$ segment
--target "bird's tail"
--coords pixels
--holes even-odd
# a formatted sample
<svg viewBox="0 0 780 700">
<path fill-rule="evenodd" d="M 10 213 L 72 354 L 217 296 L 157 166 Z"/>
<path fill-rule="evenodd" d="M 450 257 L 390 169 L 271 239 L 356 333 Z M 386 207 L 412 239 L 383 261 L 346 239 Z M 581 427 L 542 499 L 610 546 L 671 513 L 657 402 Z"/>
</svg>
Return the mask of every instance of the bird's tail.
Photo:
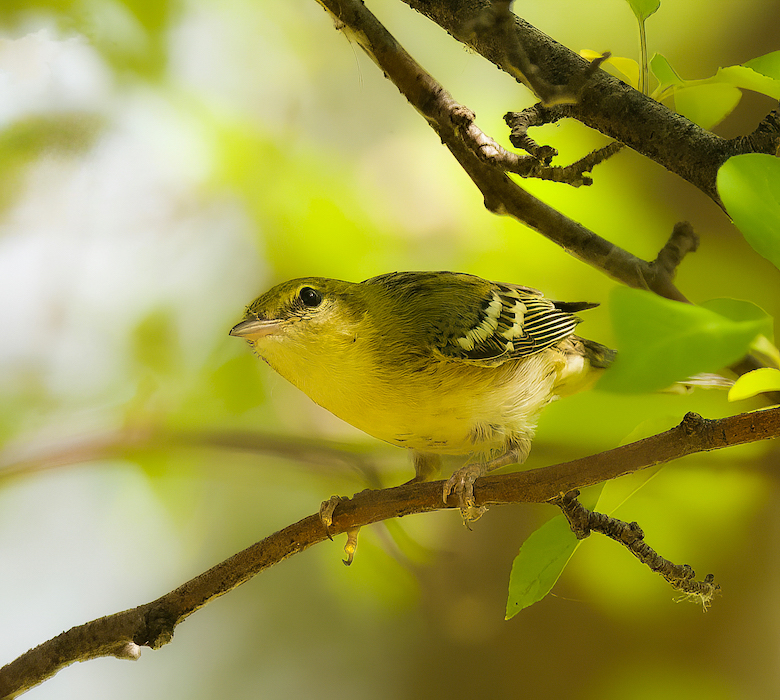
<svg viewBox="0 0 780 700">
<path fill-rule="evenodd" d="M 583 338 L 577 338 L 582 345 L 583 352 L 591 367 L 598 369 L 605 369 L 610 366 L 616 356 L 616 351 L 606 346 L 591 340 Z"/>
<path fill-rule="evenodd" d="M 615 351 L 599 343 L 572 334 L 560 347 L 563 354 L 564 363 L 558 375 L 554 390 L 556 395 L 561 396 L 570 395 L 591 387 L 604 370 L 611 364 L 616 355 Z"/>
<path fill-rule="evenodd" d="M 617 355 L 616 351 L 606 346 L 594 341 L 576 336 L 572 336 L 574 355 L 579 355 L 586 361 L 583 367 L 577 368 L 576 362 L 570 362 L 560 384 L 562 394 L 574 393 L 592 385 L 604 369 L 608 368 L 613 362 Z M 661 391 L 661 393 L 686 394 L 691 392 L 695 389 L 712 389 L 729 390 L 735 381 L 715 373 L 701 373 L 677 382 Z"/>
</svg>

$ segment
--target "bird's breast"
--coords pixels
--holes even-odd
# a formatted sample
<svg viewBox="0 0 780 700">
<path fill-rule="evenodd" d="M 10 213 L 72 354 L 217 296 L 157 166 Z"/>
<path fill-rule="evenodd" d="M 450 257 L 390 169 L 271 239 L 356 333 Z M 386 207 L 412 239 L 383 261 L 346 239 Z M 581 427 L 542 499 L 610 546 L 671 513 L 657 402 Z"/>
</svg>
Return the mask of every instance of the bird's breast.
<svg viewBox="0 0 780 700">
<path fill-rule="evenodd" d="M 442 454 L 488 454 L 505 449 L 508 442 L 527 442 L 532 438 L 539 412 L 552 399 L 556 370 L 553 353 L 545 351 L 529 357 L 507 362 L 497 367 L 483 367 L 455 360 L 426 358 L 424 362 L 411 356 L 388 367 L 356 346 L 340 353 L 322 348 L 319 354 L 306 357 L 307 353 L 261 353 L 273 368 L 303 391 L 314 401 L 348 423 L 373 436 L 398 446 Z"/>
</svg>

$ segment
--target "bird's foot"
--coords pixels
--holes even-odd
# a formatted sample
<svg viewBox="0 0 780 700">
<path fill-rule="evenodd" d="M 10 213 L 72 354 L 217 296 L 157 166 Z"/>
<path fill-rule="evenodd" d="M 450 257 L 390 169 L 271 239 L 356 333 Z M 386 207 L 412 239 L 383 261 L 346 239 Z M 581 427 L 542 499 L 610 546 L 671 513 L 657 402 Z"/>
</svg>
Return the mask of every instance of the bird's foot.
<svg viewBox="0 0 780 700">
<path fill-rule="evenodd" d="M 347 541 L 344 547 L 344 549 L 347 559 L 342 560 L 345 566 L 350 566 L 352 562 L 357 548 L 358 540 L 358 535 L 360 527 L 347 531 Z"/>
<path fill-rule="evenodd" d="M 336 495 L 327 500 L 322 502 L 319 511 L 319 516 L 329 539 L 334 540 L 329 529 L 333 523 L 333 514 L 337 506 L 344 500 L 349 500 Z M 344 548 L 347 559 L 343 560 L 343 563 L 348 566 L 352 563 L 357 548 L 359 527 L 347 531 L 347 541 Z"/>
<path fill-rule="evenodd" d="M 331 541 L 333 539 L 330 532 L 330 527 L 333 522 L 333 513 L 342 499 L 339 495 L 334 495 L 328 500 L 322 502 L 319 511 L 319 516 L 328 537 Z"/>
<path fill-rule="evenodd" d="M 487 510 L 487 506 L 477 506 L 475 501 L 473 488 L 475 480 L 488 472 L 487 464 L 479 463 L 468 464 L 457 471 L 448 479 L 443 488 L 443 499 L 446 504 L 451 494 L 455 497 L 465 525 L 470 530 L 470 523 L 479 519 Z"/>
</svg>

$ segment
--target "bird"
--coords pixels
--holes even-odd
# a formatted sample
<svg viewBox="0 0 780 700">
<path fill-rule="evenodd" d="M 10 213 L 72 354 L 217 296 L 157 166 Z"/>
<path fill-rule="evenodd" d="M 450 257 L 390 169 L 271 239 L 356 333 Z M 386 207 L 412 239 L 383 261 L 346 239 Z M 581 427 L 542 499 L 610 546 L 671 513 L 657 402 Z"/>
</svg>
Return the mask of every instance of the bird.
<svg viewBox="0 0 780 700">
<path fill-rule="evenodd" d="M 229 334 L 246 339 L 260 359 L 322 407 L 369 435 L 412 452 L 415 475 L 411 482 L 429 480 L 439 472 L 442 455 L 464 455 L 469 460 L 442 485 L 444 503 L 453 495 L 467 525 L 485 511 L 474 502 L 474 481 L 496 468 L 525 461 L 529 453 L 540 413 L 553 400 L 589 387 L 614 360 L 615 350 L 574 334 L 578 312 L 597 307 L 598 303 L 553 301 L 532 287 L 491 281 L 466 273 L 443 271 L 408 271 L 383 274 L 357 283 L 321 277 L 302 277 L 276 285 L 247 306 L 243 320 L 231 329 Z"/>
</svg>

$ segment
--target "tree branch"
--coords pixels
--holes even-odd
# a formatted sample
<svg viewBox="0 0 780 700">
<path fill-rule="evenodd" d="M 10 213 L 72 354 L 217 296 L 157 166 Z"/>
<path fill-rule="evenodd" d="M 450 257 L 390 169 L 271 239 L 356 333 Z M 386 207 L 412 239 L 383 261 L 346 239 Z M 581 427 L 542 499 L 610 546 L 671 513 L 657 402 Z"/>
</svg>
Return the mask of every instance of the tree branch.
<svg viewBox="0 0 780 700">
<path fill-rule="evenodd" d="M 162 450 L 174 448 L 203 448 L 244 452 L 259 455 L 268 455 L 315 467 L 317 474 L 355 472 L 363 483 L 377 488 L 381 485 L 377 461 L 348 444 L 320 438 L 287 437 L 254 431 L 224 430 L 203 430 L 193 431 L 167 430 L 129 424 L 117 429 L 40 445 L 6 446 L 0 453 L 0 480 L 72 464 L 125 457 L 140 450 Z"/>
<path fill-rule="evenodd" d="M 469 46 L 488 60 L 517 79 L 517 71 L 532 65 L 535 80 L 545 85 L 559 86 L 566 93 L 576 89 L 577 103 L 536 107 L 544 114 L 544 122 L 571 117 L 643 154 L 694 185 L 721 206 L 716 187 L 717 169 L 731 156 L 753 152 L 775 154 L 780 146 L 780 111 L 773 111 L 752 135 L 729 140 L 713 134 L 603 71 L 590 75 L 585 88 L 577 89 L 590 65 L 581 57 L 544 34 L 522 19 L 512 15 L 514 39 L 508 50 L 506 21 L 485 21 L 496 14 L 491 0 L 402 0 L 407 4 L 439 25 L 456 39 Z M 521 45 L 525 59 L 522 66 L 514 65 L 511 45 Z M 535 89 L 533 80 L 524 80 L 529 86 Z M 545 92 L 537 92 L 544 101 Z M 528 67 L 523 70 L 528 77 Z"/>
<path fill-rule="evenodd" d="M 629 523 L 585 508 L 578 500 L 579 491 L 575 490 L 564 495 L 554 501 L 561 509 L 577 539 L 585 539 L 594 531 L 606 536 L 622 545 L 641 562 L 653 571 L 658 573 L 674 588 L 683 592 L 688 597 L 700 600 L 705 610 L 709 607 L 715 594 L 720 590 L 720 586 L 714 583 L 714 575 L 709 574 L 701 581 L 696 580 L 694 571 L 688 564 L 678 565 L 662 557 L 644 541 L 644 533 L 636 522 Z"/>
<path fill-rule="evenodd" d="M 474 121 L 474 114 L 466 107 L 456 102 L 448 92 L 408 54 L 396 40 L 359 0 L 318 0 L 332 15 L 338 29 L 357 42 L 416 109 L 422 114 L 482 193 L 486 208 L 495 213 L 508 214 L 541 233 L 573 255 L 626 285 L 637 288 L 646 288 L 671 299 L 686 301 L 685 297 L 676 289 L 666 267 L 649 263 L 616 246 L 537 199 L 516 184 L 506 173 L 507 152 L 481 131 Z"/>
<path fill-rule="evenodd" d="M 0 699 L 7 700 L 37 685 L 72 663 L 104 656 L 132 659 L 139 658 L 141 645 L 156 649 L 171 641 L 176 626 L 200 608 L 266 569 L 326 539 L 328 535 L 317 513 L 270 536 L 233 556 L 153 602 L 75 627 L 29 651 L 0 669 Z M 780 406 L 771 409 L 714 420 L 706 420 L 690 412 L 677 427 L 655 436 L 592 456 L 548 467 L 510 474 L 484 477 L 474 483 L 477 506 L 516 503 L 541 503 L 553 501 L 568 492 L 692 454 L 780 436 Z M 410 484 L 382 490 L 366 491 L 339 502 L 332 515 L 331 534 L 349 533 L 362 526 L 391 518 L 457 507 L 455 503 L 442 504 L 442 481 Z"/>
</svg>

